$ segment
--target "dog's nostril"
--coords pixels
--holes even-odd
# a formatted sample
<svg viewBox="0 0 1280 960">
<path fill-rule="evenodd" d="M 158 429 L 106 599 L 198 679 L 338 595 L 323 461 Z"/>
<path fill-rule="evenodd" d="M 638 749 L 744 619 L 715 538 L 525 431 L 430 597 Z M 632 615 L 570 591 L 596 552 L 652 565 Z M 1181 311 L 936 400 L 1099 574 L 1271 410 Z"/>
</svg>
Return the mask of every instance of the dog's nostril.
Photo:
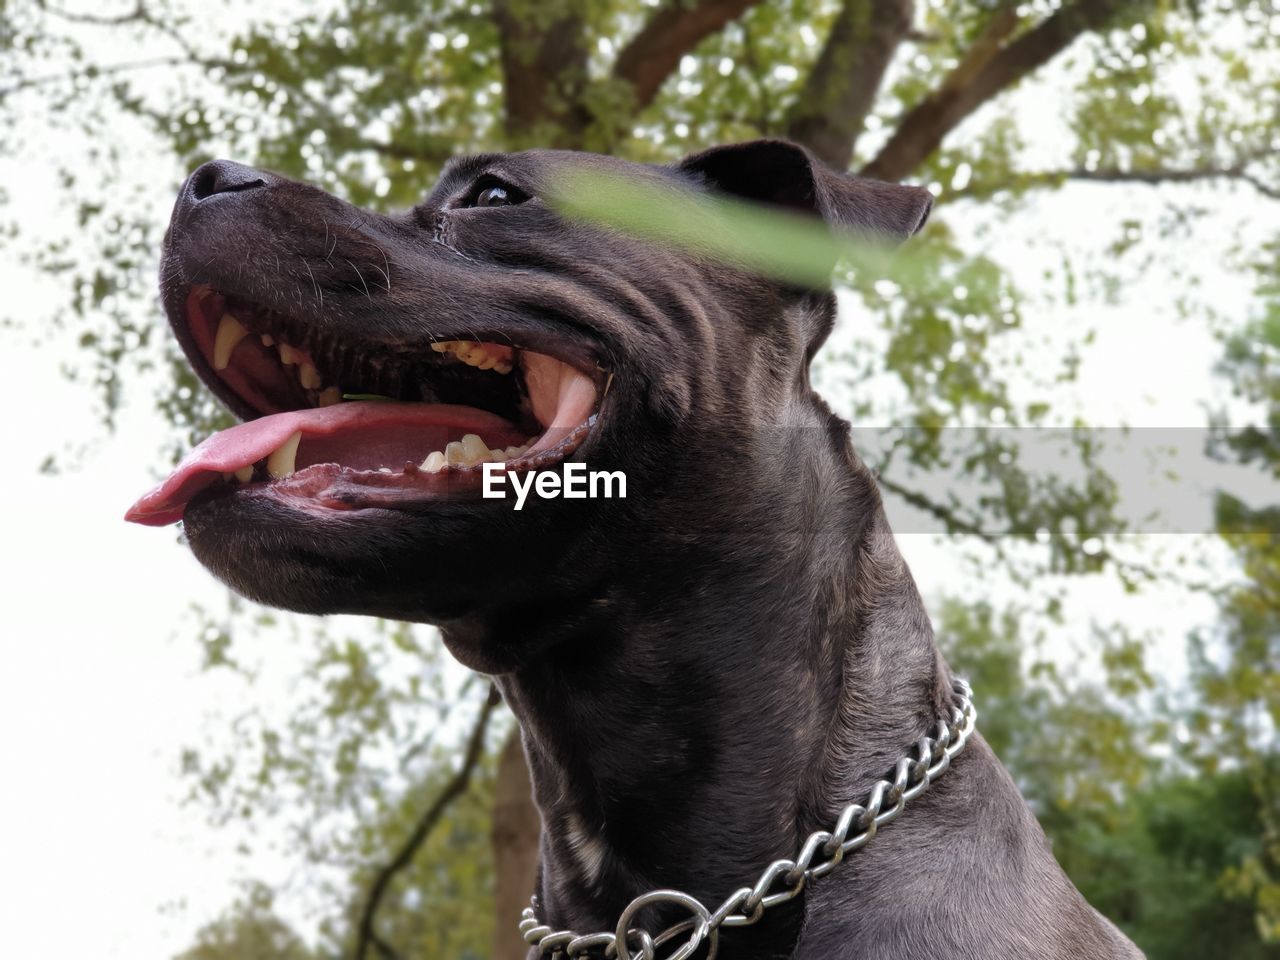
<svg viewBox="0 0 1280 960">
<path fill-rule="evenodd" d="M 190 194 L 195 201 L 199 202 L 218 194 L 254 189 L 267 185 L 266 176 L 257 170 L 234 162 L 218 160 L 205 163 L 192 174 L 189 183 Z"/>
</svg>

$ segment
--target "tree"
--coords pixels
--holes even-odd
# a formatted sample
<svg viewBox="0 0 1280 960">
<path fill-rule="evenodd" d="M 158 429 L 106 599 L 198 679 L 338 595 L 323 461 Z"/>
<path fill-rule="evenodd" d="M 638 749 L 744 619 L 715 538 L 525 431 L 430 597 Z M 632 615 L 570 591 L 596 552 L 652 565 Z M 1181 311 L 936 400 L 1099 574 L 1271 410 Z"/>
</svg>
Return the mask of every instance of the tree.
<svg viewBox="0 0 1280 960">
<path fill-rule="evenodd" d="M 1036 469 L 1021 460 L 1017 435 L 996 427 L 1052 424 L 1056 385 L 1075 376 L 1078 343 L 1038 380 L 1019 372 L 1030 345 L 1015 338 L 1034 295 L 961 228 L 971 219 L 1005 222 L 1028 198 L 1078 180 L 1103 184 L 1235 184 L 1268 200 L 1277 194 L 1277 30 L 1266 2 L 1067 0 L 914 3 L 910 0 L 669 0 L 524 0 L 340 3 L 322 17 L 263 10 L 228 35 L 205 9 L 147 0 L 89 13 L 42 0 L 7 13 L 0 39 L 13 56 L 0 83 L 0 108 L 15 114 L 40 108 L 94 145 L 95 166 L 61 163 L 63 182 L 94 250 L 89 255 L 67 239 L 24 256 L 71 282 L 66 322 L 76 325 L 85 346 L 85 378 L 97 383 L 108 423 L 133 370 L 160 363 L 173 371 L 157 401 L 181 433 L 198 437 L 226 419 L 155 330 L 144 293 L 161 224 L 102 183 L 128 183 L 129 151 L 115 126 L 147 129 L 186 165 L 226 152 L 324 185 L 358 203 L 397 207 L 416 201 L 452 153 L 533 145 L 585 148 L 661 162 L 711 142 L 789 135 L 833 165 L 888 179 L 916 178 L 937 190 L 940 204 L 909 285 L 848 278 L 860 326 L 825 361 L 844 408 L 860 420 L 910 427 L 872 456 L 887 491 L 963 540 L 976 559 L 1024 580 L 1047 570 L 1114 576 L 1135 584 L 1155 575 L 1104 538 L 1121 527 L 1115 481 L 1100 464 L 1095 436 L 1076 430 L 1068 438 L 1078 470 L 1070 476 Z M 369 746 L 424 689 L 387 681 L 380 652 L 398 649 L 433 672 L 432 651 L 411 631 L 389 627 L 375 640 L 326 637 L 309 673 L 332 680 L 313 700 L 330 729 L 322 746 L 304 737 L 306 722 L 256 728 L 261 735 L 239 746 L 240 766 L 192 754 L 188 768 L 216 812 L 269 807 L 282 781 L 331 811 L 375 808 L 379 815 L 340 858 L 360 902 L 374 865 L 400 844 L 376 823 L 412 833 L 408 805 L 422 804 L 439 775 L 431 764 L 411 764 L 404 778 L 381 777 Z M 1134 730 L 1102 694 L 1073 714 L 1075 687 L 1064 680 L 1008 707 L 1053 721 L 1048 730 L 1097 733 L 1107 750 L 1081 735 L 1071 766 L 1054 766 L 1008 731 L 1008 756 L 1052 824 L 1054 796 L 1095 797 Z M 1047 164 L 1025 149 L 1017 118 L 1029 86 L 1062 107 L 1065 141 Z M 1059 299 L 1111 297 L 1117 265 L 1135 245 L 1122 218 L 1109 263 L 1080 270 L 1068 262 L 1052 281 Z M 940 494 L 926 479 L 941 475 L 973 483 L 980 492 L 964 500 Z M 1113 675 L 1134 684 L 1131 655 L 1122 648 L 1111 661 Z M 103 37 L 140 48 L 138 59 L 103 54 Z M 1183 72 L 1200 75 L 1194 100 L 1175 93 Z M 414 937 L 403 913 L 382 916 L 386 929 Z M 226 631 L 219 627 L 212 661 L 227 666 Z M 422 728 L 390 738 L 403 755 Z M 5 146 L 23 146 L 14 123 Z M 352 932 L 337 924 L 335 943 Z"/>
<path fill-rule="evenodd" d="M 1119 924 L 1150 957 L 1181 960 L 1212 956 L 1261 959 L 1280 956 L 1280 943 L 1274 923 L 1276 846 L 1276 755 L 1261 743 L 1228 753 L 1201 735 L 1187 740 L 1188 753 L 1204 757 L 1193 769 L 1161 756 L 1170 724 L 1184 720 L 1175 709 L 1137 716 L 1122 704 L 1134 690 L 1155 691 L 1158 681 L 1146 671 L 1140 648 L 1125 637 L 1111 643 L 1113 669 L 1102 683 L 1069 679 L 1028 635 L 1019 612 L 950 601 L 939 611 L 940 638 L 953 665 L 983 691 L 982 730 L 1014 774 L 1054 844 L 1055 855 L 1092 905 Z M 1233 699 L 1250 685 L 1227 682 L 1220 689 Z"/>
<path fill-rule="evenodd" d="M 198 932 L 196 945 L 179 956 L 175 960 L 320 960 L 319 955 L 309 950 L 298 935 L 273 912 L 273 893 L 267 888 L 256 883 L 224 916 L 207 925 Z"/>
</svg>

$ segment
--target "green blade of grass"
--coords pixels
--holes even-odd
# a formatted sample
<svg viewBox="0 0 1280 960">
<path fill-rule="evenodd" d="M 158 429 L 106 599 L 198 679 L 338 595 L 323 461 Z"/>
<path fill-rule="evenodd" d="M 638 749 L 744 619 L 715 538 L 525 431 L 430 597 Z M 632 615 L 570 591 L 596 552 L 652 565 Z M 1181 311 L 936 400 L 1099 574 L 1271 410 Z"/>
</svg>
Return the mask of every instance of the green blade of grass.
<svg viewBox="0 0 1280 960">
<path fill-rule="evenodd" d="M 383 395 L 368 393 L 343 393 L 341 397 L 345 400 L 359 401 L 363 400 L 370 401 L 384 401 L 395 402 L 395 398 Z"/>
<path fill-rule="evenodd" d="M 580 169 L 561 175 L 550 186 L 548 200 L 562 215 L 651 240 L 785 282 L 810 287 L 828 286 L 835 263 L 845 261 L 856 267 L 883 268 L 886 246 L 850 235 L 834 233 L 822 220 L 768 206 L 708 195 L 671 184 L 637 181 Z"/>
</svg>

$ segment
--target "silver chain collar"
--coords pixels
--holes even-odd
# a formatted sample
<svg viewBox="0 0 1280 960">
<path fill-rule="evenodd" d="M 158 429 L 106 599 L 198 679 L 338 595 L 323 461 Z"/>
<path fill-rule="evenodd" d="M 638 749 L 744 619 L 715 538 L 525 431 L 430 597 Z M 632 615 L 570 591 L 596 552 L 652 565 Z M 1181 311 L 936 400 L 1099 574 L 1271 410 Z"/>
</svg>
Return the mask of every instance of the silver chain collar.
<svg viewBox="0 0 1280 960">
<path fill-rule="evenodd" d="M 706 941 L 709 946 L 706 960 L 715 960 L 720 927 L 750 926 L 758 922 L 768 908 L 790 901 L 801 893 L 808 882 L 832 871 L 845 857 L 871 841 L 878 829 L 898 817 L 907 802 L 922 794 L 949 766 L 952 758 L 962 750 L 976 725 L 977 716 L 969 683 L 955 678 L 952 688 L 956 698 L 950 721 L 939 719 L 934 737 L 923 736 L 915 745 L 915 755 L 907 754 L 897 761 L 892 780 L 880 780 L 874 785 L 864 806 L 851 802 L 842 811 L 832 831 L 817 830 L 808 836 L 795 860 L 774 860 L 752 886 L 738 889 L 713 912 L 691 895 L 663 888 L 640 895 L 623 910 L 614 931 L 583 935 L 570 931 L 555 931 L 536 916 L 537 898 L 523 912 L 519 928 L 526 942 L 537 949 L 538 960 L 571 960 L 601 956 L 609 960 L 658 960 L 657 950 L 688 934 L 663 960 L 686 960 Z M 689 911 L 690 917 L 654 935 L 631 925 L 631 921 L 642 908 L 659 903 L 674 903 Z"/>
</svg>

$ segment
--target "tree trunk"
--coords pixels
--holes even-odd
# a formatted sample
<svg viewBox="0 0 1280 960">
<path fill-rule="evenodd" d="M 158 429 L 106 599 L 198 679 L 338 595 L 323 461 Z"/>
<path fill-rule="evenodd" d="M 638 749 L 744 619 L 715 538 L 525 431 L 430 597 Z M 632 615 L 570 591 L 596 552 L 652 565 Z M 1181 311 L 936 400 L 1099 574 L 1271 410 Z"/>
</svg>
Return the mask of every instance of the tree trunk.
<svg viewBox="0 0 1280 960">
<path fill-rule="evenodd" d="M 866 117 L 872 108 L 886 71 L 901 42 L 911 28 L 914 14 L 914 0 L 846 0 L 819 57 L 805 82 L 804 88 L 789 112 L 786 130 L 789 138 L 806 146 L 827 164 L 839 170 L 847 169 Z"/>
<path fill-rule="evenodd" d="M 529 949 L 516 929 L 521 912 L 528 904 L 535 884 L 541 824 L 540 817 L 532 801 L 532 787 L 518 730 L 513 730 L 506 742 L 499 760 L 495 792 L 491 838 L 495 865 L 495 895 L 496 923 L 493 954 L 494 960 L 524 960 Z"/>
<path fill-rule="evenodd" d="M 500 50 L 504 84 L 507 148 L 518 149 L 534 146 L 580 149 L 590 116 L 581 98 L 587 82 L 587 51 L 579 0 L 542 0 L 537 4 L 522 0 L 496 0 L 493 10 L 500 37 Z"/>
</svg>

